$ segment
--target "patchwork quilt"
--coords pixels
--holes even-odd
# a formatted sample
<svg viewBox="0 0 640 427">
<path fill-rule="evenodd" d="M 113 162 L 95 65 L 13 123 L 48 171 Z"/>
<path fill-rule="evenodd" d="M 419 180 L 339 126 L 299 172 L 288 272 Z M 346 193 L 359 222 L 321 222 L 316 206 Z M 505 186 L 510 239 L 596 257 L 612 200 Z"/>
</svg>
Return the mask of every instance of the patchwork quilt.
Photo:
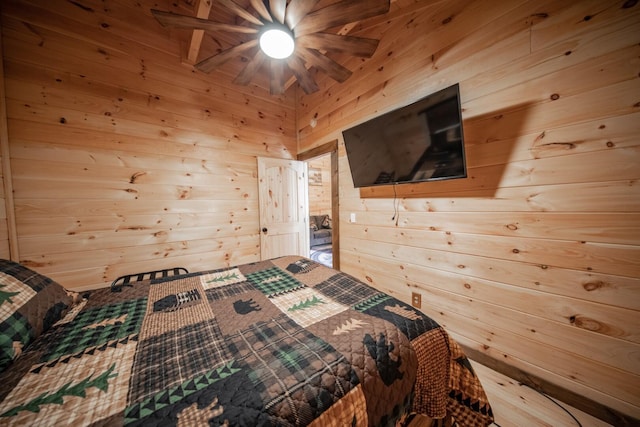
<svg viewBox="0 0 640 427">
<path fill-rule="evenodd" d="M 462 426 L 487 426 L 494 419 L 487 398 L 465 355 L 436 322 L 404 303 L 349 276 L 301 257 L 285 257 L 231 268 L 142 281 L 113 292 L 109 288 L 92 291 L 70 309 L 65 316 L 26 347 L 0 377 L 0 424 L 97 426 L 110 425 L 347 426 L 401 426 L 415 413 L 423 413 L 434 419 L 452 419 Z"/>
</svg>

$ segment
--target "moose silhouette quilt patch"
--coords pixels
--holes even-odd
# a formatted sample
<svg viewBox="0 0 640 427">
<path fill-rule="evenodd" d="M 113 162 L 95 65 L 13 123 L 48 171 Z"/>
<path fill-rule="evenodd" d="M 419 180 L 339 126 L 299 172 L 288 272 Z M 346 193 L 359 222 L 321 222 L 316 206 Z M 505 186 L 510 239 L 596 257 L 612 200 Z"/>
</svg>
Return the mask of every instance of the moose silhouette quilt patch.
<svg viewBox="0 0 640 427">
<path fill-rule="evenodd" d="M 419 412 L 434 418 L 449 418 L 464 426 L 487 426 L 493 419 L 489 402 L 464 353 L 436 322 L 403 302 L 348 275 L 300 257 L 292 256 L 158 280 L 140 281 L 115 293 L 106 288 L 90 292 L 85 301 L 28 346 L 9 368 L 0 374 L 0 424 L 33 425 L 318 426 L 402 426 L 409 413 Z"/>
</svg>

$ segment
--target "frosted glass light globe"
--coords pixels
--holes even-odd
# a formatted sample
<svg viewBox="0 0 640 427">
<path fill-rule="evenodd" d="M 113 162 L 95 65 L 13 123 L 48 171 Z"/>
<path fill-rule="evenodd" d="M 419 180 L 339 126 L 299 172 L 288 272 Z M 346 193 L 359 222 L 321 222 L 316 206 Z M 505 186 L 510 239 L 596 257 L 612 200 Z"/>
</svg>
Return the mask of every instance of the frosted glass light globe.
<svg viewBox="0 0 640 427">
<path fill-rule="evenodd" d="M 279 28 L 270 28 L 261 33 L 259 41 L 261 50 L 268 56 L 275 59 L 283 59 L 288 57 L 293 53 L 295 45 L 294 40 L 291 34 L 283 29 Z"/>
</svg>

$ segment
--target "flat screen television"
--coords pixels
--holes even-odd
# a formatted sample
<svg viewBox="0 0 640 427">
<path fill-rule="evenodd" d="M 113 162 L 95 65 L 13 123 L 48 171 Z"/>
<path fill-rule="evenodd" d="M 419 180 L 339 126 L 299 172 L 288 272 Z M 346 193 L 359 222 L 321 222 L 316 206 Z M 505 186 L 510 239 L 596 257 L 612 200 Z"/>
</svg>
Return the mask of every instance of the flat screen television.
<svg viewBox="0 0 640 427">
<path fill-rule="evenodd" d="M 361 187 L 462 178 L 467 177 L 466 168 L 463 131 L 461 114 L 459 84 L 455 84 L 425 97 L 411 104 L 386 113 L 342 132 L 351 173 L 355 188 Z"/>
</svg>

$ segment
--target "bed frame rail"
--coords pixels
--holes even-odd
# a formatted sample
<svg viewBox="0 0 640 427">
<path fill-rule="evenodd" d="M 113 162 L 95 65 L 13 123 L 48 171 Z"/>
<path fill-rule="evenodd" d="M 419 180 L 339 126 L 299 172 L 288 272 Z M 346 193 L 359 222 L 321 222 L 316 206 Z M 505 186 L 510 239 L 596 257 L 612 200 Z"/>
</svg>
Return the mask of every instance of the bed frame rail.
<svg viewBox="0 0 640 427">
<path fill-rule="evenodd" d="M 111 283 L 111 292 L 121 292 L 123 286 L 133 286 L 132 283 L 147 280 L 151 280 L 161 278 L 165 278 L 189 273 L 187 269 L 183 267 L 173 267 L 173 268 L 151 271 L 120 276 Z"/>
</svg>

